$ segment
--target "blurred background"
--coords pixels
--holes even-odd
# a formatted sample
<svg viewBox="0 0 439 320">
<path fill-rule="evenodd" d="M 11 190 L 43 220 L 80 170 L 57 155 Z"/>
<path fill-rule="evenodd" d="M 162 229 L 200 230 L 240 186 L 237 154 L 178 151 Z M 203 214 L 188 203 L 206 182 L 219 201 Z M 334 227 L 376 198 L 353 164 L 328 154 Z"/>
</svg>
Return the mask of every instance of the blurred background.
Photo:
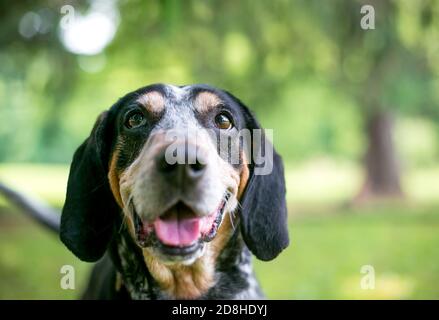
<svg viewBox="0 0 439 320">
<path fill-rule="evenodd" d="M 274 144 L 285 161 L 290 225 L 292 244 L 276 260 L 266 263 L 255 261 L 257 274 L 268 297 L 284 299 L 371 299 L 439 298 L 439 37 L 439 0 L 365 1 L 338 0 L 324 1 L 297 0 L 255 1 L 210 0 L 114 1 L 95 0 L 85 1 L 23 1 L 1 0 L 0 6 L 0 181 L 30 195 L 38 197 L 59 210 L 63 205 L 69 166 L 74 150 L 87 137 L 98 114 L 126 93 L 150 83 L 162 82 L 175 84 L 206 83 L 230 90 L 253 109 L 264 127 L 274 130 Z M 51 234 L 0 197 L 0 298 L 60 299 L 77 297 L 84 287 L 90 265 L 79 261 Z M 66 264 L 76 266 L 76 290 L 62 290 L 60 268 Z M 371 265 L 375 271 L 375 289 L 361 290 L 361 267 Z M 375 9 L 374 29 L 361 29 L 362 6 L 367 4 Z"/>
</svg>

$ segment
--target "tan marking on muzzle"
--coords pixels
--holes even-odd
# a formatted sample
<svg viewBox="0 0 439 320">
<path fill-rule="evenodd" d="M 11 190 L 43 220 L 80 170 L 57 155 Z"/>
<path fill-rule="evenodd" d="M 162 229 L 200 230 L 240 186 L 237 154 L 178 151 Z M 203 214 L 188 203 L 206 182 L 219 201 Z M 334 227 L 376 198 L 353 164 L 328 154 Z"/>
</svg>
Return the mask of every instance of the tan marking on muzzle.
<svg viewBox="0 0 439 320">
<path fill-rule="evenodd" d="M 123 208 L 123 203 L 122 198 L 120 192 L 120 185 L 119 181 L 120 177 L 116 167 L 119 154 L 119 153 L 118 149 L 116 149 L 113 154 L 110 161 L 108 176 L 110 187 L 114 197 L 116 201 L 121 208 Z"/>
<path fill-rule="evenodd" d="M 156 91 L 152 91 L 145 94 L 141 96 L 137 99 L 138 104 L 139 103 L 143 106 L 150 112 L 154 114 L 160 114 L 164 109 L 165 103 L 164 98 L 161 93 L 160 93 Z"/>
<path fill-rule="evenodd" d="M 243 163 L 241 168 L 240 177 L 240 182 L 238 188 L 238 200 L 240 200 L 247 185 L 249 178 L 249 171 L 247 158 L 245 154 L 245 152 L 241 152 L 241 158 Z"/>
<path fill-rule="evenodd" d="M 195 108 L 201 113 L 205 113 L 211 110 L 216 107 L 223 102 L 222 101 L 217 95 L 216 95 L 210 92 L 204 91 L 199 93 L 196 97 L 195 102 Z"/>
<path fill-rule="evenodd" d="M 123 281 L 122 276 L 118 271 L 116 274 L 115 285 L 115 289 L 116 291 L 120 291 L 121 290 L 123 286 Z"/>
</svg>

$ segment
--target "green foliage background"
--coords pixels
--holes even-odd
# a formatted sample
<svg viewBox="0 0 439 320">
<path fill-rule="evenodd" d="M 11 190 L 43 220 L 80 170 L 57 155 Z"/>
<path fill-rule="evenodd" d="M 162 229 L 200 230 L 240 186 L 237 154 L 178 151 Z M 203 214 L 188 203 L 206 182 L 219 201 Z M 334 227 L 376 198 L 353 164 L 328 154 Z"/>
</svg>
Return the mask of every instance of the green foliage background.
<svg viewBox="0 0 439 320">
<path fill-rule="evenodd" d="M 157 82 L 180 84 L 193 83 L 207 83 L 224 88 L 236 94 L 255 111 L 264 125 L 275 130 L 275 143 L 287 159 L 302 161 L 320 155 L 328 155 L 355 160 L 361 159 L 365 146 L 363 131 L 364 115 L 373 108 L 367 99 L 392 110 L 406 121 L 399 122 L 403 131 L 416 125 L 429 128 L 421 133 L 427 136 L 429 152 L 412 152 L 405 150 L 415 147 L 401 144 L 402 152 L 410 154 L 409 163 L 430 162 L 437 159 L 437 128 L 439 92 L 437 35 L 438 31 L 438 4 L 433 1 L 371 1 L 376 7 L 376 29 L 364 31 L 360 27 L 362 1 L 232 1 L 165 1 L 118 1 L 120 20 L 115 38 L 103 52 L 94 56 L 75 55 L 67 51 L 60 42 L 58 21 L 62 16 L 58 8 L 69 2 L 51 1 L 37 1 L 33 3 L 5 3 L 3 30 L 11 30 L 0 37 L 0 117 L 3 121 L 0 130 L 0 161 L 69 162 L 74 149 L 87 135 L 97 115 L 126 93 L 144 85 Z M 26 39 L 17 32 L 17 21 L 29 10 L 39 11 L 42 7 L 51 10 L 52 32 Z M 78 12 L 87 13 L 89 2 L 71 2 Z M 104 66 L 96 72 L 86 72 L 97 66 Z M 377 83 L 381 89 L 377 92 L 370 83 Z"/>
<path fill-rule="evenodd" d="M 119 19 L 116 36 L 103 51 L 95 55 L 79 55 L 68 51 L 61 41 L 60 7 L 71 4 L 77 13 L 86 15 L 97 1 L 36 0 L 32 1 L 3 0 L 0 4 L 0 180 L 18 189 L 38 196 L 59 209 L 63 204 L 69 163 L 76 148 L 88 135 L 97 116 L 126 93 L 148 84 L 159 82 L 177 84 L 206 83 L 229 90 L 244 101 L 255 112 L 263 126 L 274 130 L 274 144 L 285 161 L 292 244 L 278 259 L 269 263 L 256 262 L 256 271 L 268 298 L 438 298 L 439 190 L 439 0 L 284 0 L 266 1 L 164 0 L 160 1 L 122 0 L 115 2 Z M 57 239 L 32 223 L 0 197 L 0 298 L 75 298 L 84 287 L 90 266 L 77 260 Z M 368 116 L 378 110 L 391 111 L 395 116 L 394 138 L 403 171 L 402 182 L 407 198 L 405 203 L 355 209 L 345 205 L 356 195 L 363 180 L 362 159 L 367 146 L 365 127 Z M 50 30 L 26 38 L 19 33 L 21 20 L 29 12 L 38 13 Z M 64 264 L 73 264 L 77 269 L 78 286 L 76 291 L 64 291 L 59 288 L 59 267 Z M 377 271 L 376 291 L 359 290 L 360 267 L 371 263 Z M 376 11 L 375 30 L 362 30 L 360 9 L 363 4 L 372 4 Z"/>
</svg>

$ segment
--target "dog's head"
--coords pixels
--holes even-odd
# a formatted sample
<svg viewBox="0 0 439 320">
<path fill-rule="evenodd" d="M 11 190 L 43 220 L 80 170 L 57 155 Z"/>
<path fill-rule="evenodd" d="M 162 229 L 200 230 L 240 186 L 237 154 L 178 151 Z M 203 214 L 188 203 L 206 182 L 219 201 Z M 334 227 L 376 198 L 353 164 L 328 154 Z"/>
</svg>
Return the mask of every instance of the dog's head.
<svg viewBox="0 0 439 320">
<path fill-rule="evenodd" d="M 288 244 L 286 221 L 285 186 L 282 161 L 266 139 L 257 121 L 244 104 L 229 93 L 206 85 L 183 86 L 151 85 L 128 94 L 100 115 L 88 139 L 79 147 L 74 156 L 69 177 L 66 200 L 63 210 L 61 224 L 61 239 L 71 251 L 81 259 L 87 261 L 95 261 L 102 256 L 114 234 L 120 230 L 121 225 L 116 225 L 117 215 L 121 214 L 133 239 L 145 252 L 167 264 L 181 263 L 189 265 L 205 254 L 208 243 L 218 237 L 220 233 L 233 232 L 232 228 L 222 227 L 229 220 L 239 224 L 245 242 L 252 252 L 261 260 L 270 260 L 277 256 Z M 239 219 L 234 221 L 235 213 L 239 213 Z M 269 170 L 260 170 L 262 165 Z"/>
</svg>

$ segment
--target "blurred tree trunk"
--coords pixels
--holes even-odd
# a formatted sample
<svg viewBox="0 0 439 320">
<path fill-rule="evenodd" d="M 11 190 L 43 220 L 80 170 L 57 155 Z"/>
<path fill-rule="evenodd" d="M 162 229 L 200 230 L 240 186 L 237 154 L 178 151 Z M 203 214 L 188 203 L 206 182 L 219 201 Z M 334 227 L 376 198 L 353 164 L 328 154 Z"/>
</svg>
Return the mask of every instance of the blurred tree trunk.
<svg viewBox="0 0 439 320">
<path fill-rule="evenodd" d="M 366 132 L 368 140 L 368 146 L 364 160 L 366 175 L 364 184 L 360 192 L 354 202 L 359 203 L 382 199 L 395 199 L 403 197 L 400 178 L 400 169 L 393 139 L 393 118 L 390 112 L 382 111 L 376 111 L 368 117 Z"/>
</svg>

